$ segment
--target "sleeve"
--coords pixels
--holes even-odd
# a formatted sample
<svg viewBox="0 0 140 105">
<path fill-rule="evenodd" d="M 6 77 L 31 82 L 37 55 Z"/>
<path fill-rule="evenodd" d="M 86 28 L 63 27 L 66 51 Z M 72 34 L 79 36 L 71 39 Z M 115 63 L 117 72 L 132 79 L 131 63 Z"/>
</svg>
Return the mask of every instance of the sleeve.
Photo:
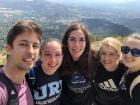
<svg viewBox="0 0 140 105">
<path fill-rule="evenodd" d="M 8 96 L 8 92 L 6 86 L 2 83 L 0 81 L 0 105 L 7 105 Z"/>
<path fill-rule="evenodd" d="M 132 105 L 140 105 L 140 83 L 138 84 L 134 87 L 134 88 L 132 92 Z"/>
</svg>

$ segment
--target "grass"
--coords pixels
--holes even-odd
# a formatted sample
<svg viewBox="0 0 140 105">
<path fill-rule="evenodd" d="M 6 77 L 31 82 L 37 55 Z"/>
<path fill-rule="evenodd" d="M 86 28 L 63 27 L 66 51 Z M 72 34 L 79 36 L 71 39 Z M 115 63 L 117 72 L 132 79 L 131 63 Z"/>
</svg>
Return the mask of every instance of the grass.
<svg viewBox="0 0 140 105">
<path fill-rule="evenodd" d="M 5 64 L 6 60 L 6 54 L 7 56 L 6 51 L 2 50 L 4 51 L 0 51 L 0 65 Z"/>
</svg>

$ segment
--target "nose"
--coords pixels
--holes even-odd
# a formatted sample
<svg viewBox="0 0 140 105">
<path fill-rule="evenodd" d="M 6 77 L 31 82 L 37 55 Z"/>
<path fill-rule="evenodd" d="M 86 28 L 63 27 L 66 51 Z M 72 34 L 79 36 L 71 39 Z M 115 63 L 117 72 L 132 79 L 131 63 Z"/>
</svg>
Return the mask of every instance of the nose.
<svg viewBox="0 0 140 105">
<path fill-rule="evenodd" d="M 28 52 L 32 54 L 33 52 L 34 54 L 34 49 L 32 45 L 29 45 Z"/>
<path fill-rule="evenodd" d="M 129 57 L 129 56 L 133 56 L 132 55 L 130 50 L 127 54 L 124 54 Z"/>
<path fill-rule="evenodd" d="M 53 62 L 57 61 L 56 60 L 56 59 L 55 55 L 52 55 L 51 60 Z"/>
<path fill-rule="evenodd" d="M 79 45 L 79 41 L 77 39 L 75 42 L 75 46 L 78 47 Z"/>
<path fill-rule="evenodd" d="M 104 58 L 105 60 L 109 60 L 110 59 L 109 55 L 105 55 Z"/>
</svg>

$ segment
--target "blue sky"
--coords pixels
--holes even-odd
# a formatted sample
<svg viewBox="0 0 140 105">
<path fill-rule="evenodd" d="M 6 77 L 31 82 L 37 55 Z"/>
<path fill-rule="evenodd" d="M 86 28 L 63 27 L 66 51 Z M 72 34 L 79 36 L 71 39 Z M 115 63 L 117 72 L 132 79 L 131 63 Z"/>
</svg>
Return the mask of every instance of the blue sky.
<svg viewBox="0 0 140 105">
<path fill-rule="evenodd" d="M 130 2 L 137 1 L 139 0 L 47 0 L 45 1 L 58 2 L 74 2 L 72 3 L 76 2 L 74 3 L 81 2 L 87 2 L 90 3 L 88 2 L 97 3 L 109 3 L 113 4 L 111 3 L 117 4 Z"/>
</svg>

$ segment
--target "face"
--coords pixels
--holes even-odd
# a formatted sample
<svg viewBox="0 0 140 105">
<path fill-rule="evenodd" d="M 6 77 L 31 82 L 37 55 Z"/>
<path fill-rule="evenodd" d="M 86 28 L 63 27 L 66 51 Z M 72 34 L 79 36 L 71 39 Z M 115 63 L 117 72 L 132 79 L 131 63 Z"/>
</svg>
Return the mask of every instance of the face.
<svg viewBox="0 0 140 105">
<path fill-rule="evenodd" d="M 46 44 L 46 45 L 44 49 L 44 51 L 42 51 L 42 57 L 41 55 L 42 65 L 43 69 L 46 74 L 50 75 L 54 74 L 57 69 L 58 69 L 61 64 L 62 60 L 63 57 L 61 44 L 55 41 L 51 41 L 47 43 Z"/>
<path fill-rule="evenodd" d="M 113 47 L 106 45 L 102 45 L 100 49 L 100 60 L 102 64 L 106 69 L 108 71 L 114 71 L 118 65 L 119 56 L 117 52 Z"/>
<path fill-rule="evenodd" d="M 86 44 L 85 35 L 82 30 L 78 29 L 80 30 L 75 30 L 71 32 L 69 37 L 68 40 L 68 48 L 71 55 L 73 59 L 73 60 L 77 61 L 83 53 L 85 49 Z"/>
<path fill-rule="evenodd" d="M 12 48 L 10 45 L 7 45 L 7 51 L 9 55 L 8 60 L 8 61 L 12 61 L 10 63 L 12 64 L 15 69 L 26 70 L 28 70 L 33 67 L 34 64 L 38 56 L 39 52 L 40 42 L 37 34 L 33 32 L 24 32 L 17 36 L 13 43 L 13 44 Z"/>
<path fill-rule="evenodd" d="M 123 60 L 124 64 L 130 69 L 130 71 L 134 72 L 132 71 L 138 71 L 136 70 L 140 69 L 140 56 L 138 57 L 134 57 L 131 53 L 131 52 L 130 50 L 128 54 L 123 54 Z M 128 38 L 127 42 L 123 45 L 126 46 L 127 46 L 131 49 L 135 48 L 140 49 L 140 40 L 132 38 Z"/>
</svg>

